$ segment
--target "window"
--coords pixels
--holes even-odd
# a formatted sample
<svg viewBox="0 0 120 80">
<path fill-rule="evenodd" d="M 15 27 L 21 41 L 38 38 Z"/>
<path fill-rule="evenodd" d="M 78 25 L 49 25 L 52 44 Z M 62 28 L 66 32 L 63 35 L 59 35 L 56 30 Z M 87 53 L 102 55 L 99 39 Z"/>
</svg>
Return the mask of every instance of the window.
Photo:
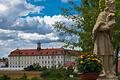
<svg viewBox="0 0 120 80">
<path fill-rule="evenodd" d="M 51 61 L 48 61 L 48 65 L 50 62 Z"/>
<path fill-rule="evenodd" d="M 42 56 L 42 59 L 44 59 L 44 56 Z"/>
</svg>

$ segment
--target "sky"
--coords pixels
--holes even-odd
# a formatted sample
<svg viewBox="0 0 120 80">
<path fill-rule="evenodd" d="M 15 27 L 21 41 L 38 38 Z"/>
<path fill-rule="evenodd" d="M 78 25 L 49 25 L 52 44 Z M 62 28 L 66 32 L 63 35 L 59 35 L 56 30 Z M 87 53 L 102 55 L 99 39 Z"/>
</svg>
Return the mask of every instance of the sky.
<svg viewBox="0 0 120 80">
<path fill-rule="evenodd" d="M 59 42 L 60 38 L 59 34 L 58 33 L 55 29 L 53 25 L 56 21 L 60 21 L 68 23 L 70 23 L 73 21 L 66 19 L 66 18 L 62 16 L 62 12 L 60 8 L 61 7 L 63 7 L 68 8 L 70 5 L 68 3 L 69 0 L 0 0 L 0 57 L 7 57 L 10 52 L 18 48 L 21 49 L 31 49 L 31 48 L 35 49 L 36 47 L 37 42 L 39 42 L 40 41 L 42 45 L 42 48 L 61 48 L 64 43 Z M 80 0 L 72 0 L 75 2 L 79 5 L 78 1 Z M 73 12 L 74 14 L 74 11 Z"/>
</svg>

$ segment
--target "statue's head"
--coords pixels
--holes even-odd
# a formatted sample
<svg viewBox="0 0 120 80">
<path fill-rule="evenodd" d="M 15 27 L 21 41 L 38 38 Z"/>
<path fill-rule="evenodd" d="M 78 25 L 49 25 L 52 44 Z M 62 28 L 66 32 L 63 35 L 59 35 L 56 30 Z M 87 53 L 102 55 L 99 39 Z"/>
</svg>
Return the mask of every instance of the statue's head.
<svg viewBox="0 0 120 80">
<path fill-rule="evenodd" d="M 106 0 L 106 6 L 105 10 L 106 10 L 110 12 L 115 13 L 115 0 Z"/>
</svg>

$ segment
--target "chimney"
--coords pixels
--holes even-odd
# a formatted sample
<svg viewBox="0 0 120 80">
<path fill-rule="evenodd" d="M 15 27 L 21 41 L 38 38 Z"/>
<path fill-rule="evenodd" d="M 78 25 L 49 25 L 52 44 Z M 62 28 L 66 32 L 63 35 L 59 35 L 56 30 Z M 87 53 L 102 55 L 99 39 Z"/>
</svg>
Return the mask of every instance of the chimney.
<svg viewBox="0 0 120 80">
<path fill-rule="evenodd" d="M 41 43 L 39 41 L 37 44 L 37 50 L 41 50 Z"/>
</svg>

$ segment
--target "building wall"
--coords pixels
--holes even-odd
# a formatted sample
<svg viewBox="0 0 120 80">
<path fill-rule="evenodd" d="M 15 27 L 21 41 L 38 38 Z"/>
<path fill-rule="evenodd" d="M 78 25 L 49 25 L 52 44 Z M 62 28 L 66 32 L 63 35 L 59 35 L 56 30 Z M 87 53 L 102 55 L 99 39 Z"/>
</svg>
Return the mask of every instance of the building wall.
<svg viewBox="0 0 120 80">
<path fill-rule="evenodd" d="M 6 63 L 4 62 L 0 62 L 0 68 L 3 67 L 7 66 L 6 65 Z"/>
<path fill-rule="evenodd" d="M 12 68 L 24 68 L 28 66 L 33 64 L 34 63 L 39 63 L 41 67 L 47 66 L 45 67 L 50 68 L 53 67 L 51 66 L 57 67 L 64 64 L 66 62 L 71 61 L 75 61 L 75 58 L 70 56 L 69 57 L 62 55 L 64 54 L 60 54 L 58 55 L 48 55 L 34 56 L 9 56 L 8 60 L 9 62 L 9 67 Z"/>
</svg>

